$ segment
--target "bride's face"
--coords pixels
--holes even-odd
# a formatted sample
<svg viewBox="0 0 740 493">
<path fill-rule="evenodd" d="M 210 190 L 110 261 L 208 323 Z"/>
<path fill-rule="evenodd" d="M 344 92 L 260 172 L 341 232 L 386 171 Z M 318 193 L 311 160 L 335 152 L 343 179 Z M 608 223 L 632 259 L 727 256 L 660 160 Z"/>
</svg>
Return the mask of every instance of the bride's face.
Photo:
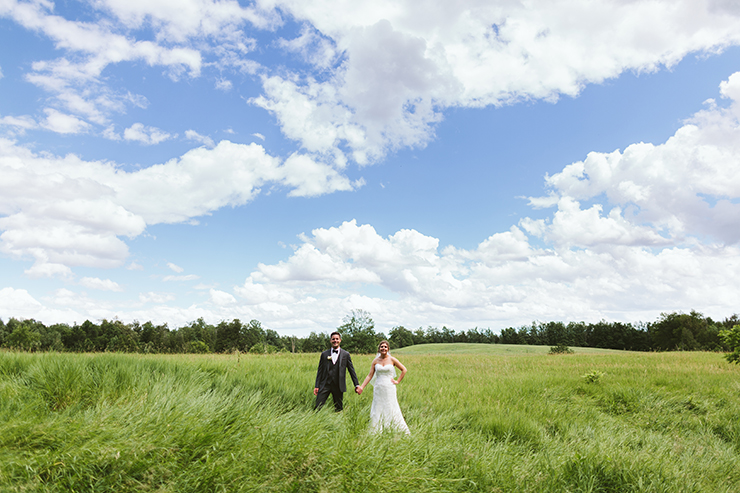
<svg viewBox="0 0 740 493">
<path fill-rule="evenodd" d="M 385 356 L 388 353 L 389 349 L 387 344 L 384 343 L 379 346 L 379 352 L 381 356 Z"/>
</svg>

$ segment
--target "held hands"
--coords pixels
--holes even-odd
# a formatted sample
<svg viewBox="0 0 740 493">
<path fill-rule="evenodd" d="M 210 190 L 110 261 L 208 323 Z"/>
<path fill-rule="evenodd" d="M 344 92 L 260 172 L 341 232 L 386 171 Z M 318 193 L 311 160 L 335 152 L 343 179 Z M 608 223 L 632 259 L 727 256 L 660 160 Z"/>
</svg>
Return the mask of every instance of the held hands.
<svg viewBox="0 0 740 493">
<path fill-rule="evenodd" d="M 361 395 L 363 391 L 363 390 L 362 386 L 356 386 L 355 388 L 355 392 L 359 395 Z"/>
</svg>

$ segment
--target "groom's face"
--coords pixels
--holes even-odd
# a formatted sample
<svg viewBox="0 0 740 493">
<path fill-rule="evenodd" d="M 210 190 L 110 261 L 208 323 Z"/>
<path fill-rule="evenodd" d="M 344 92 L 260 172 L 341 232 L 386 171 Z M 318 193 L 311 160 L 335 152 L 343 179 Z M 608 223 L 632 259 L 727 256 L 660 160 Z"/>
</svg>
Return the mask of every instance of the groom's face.
<svg viewBox="0 0 740 493">
<path fill-rule="evenodd" d="M 341 338 L 340 336 L 335 334 L 331 336 L 331 344 L 332 348 L 336 348 L 335 349 L 339 347 L 341 342 Z"/>
</svg>

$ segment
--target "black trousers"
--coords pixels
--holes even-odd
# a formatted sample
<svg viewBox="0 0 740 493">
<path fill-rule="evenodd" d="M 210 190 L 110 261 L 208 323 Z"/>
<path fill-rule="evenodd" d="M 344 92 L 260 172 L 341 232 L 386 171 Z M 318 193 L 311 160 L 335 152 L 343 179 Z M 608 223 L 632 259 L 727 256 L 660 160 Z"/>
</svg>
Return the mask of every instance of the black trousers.
<svg viewBox="0 0 740 493">
<path fill-rule="evenodd" d="M 316 399 L 315 409 L 321 409 L 327 400 L 329 395 L 331 394 L 333 399 L 335 411 L 338 412 L 343 410 L 343 393 L 340 389 L 338 383 L 332 381 L 326 386 L 319 389 Z"/>
</svg>

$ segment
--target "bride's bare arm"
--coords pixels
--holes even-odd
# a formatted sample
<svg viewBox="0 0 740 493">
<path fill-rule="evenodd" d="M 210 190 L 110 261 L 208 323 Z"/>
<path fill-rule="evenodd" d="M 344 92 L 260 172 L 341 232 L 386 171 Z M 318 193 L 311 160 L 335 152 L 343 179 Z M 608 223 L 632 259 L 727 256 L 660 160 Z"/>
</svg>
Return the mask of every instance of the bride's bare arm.
<svg viewBox="0 0 740 493">
<path fill-rule="evenodd" d="M 405 366 L 399 361 L 394 357 L 392 357 L 392 361 L 394 365 L 395 366 L 401 370 L 401 373 L 395 382 L 396 384 L 401 382 L 407 372 L 407 370 Z"/>
<path fill-rule="evenodd" d="M 371 368 L 369 373 L 363 382 L 360 387 L 363 390 L 372 378 L 375 372 L 375 359 L 371 364 Z"/>
</svg>

